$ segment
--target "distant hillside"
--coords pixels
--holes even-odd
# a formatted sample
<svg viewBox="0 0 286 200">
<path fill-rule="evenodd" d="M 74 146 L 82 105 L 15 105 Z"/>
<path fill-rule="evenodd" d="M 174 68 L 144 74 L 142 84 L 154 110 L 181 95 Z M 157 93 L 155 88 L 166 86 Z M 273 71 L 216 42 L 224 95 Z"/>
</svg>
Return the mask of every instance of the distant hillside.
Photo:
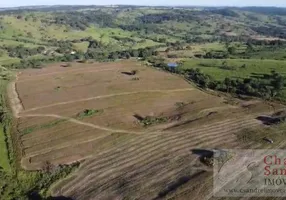
<svg viewBox="0 0 286 200">
<path fill-rule="evenodd" d="M 286 15 L 286 8 L 274 7 L 245 7 L 241 8 L 238 9 L 246 11 L 254 12 L 262 14 L 271 15 Z"/>
<path fill-rule="evenodd" d="M 3 65 L 18 63 L 21 61 L 29 62 L 36 59 L 43 63 L 44 59 L 55 60 L 65 56 L 67 61 L 71 59 L 69 53 L 77 51 L 76 58 L 105 58 L 111 53 L 115 51 L 129 51 L 139 49 L 149 48 L 168 47 L 174 43 L 181 44 L 204 43 L 234 41 L 246 42 L 247 40 L 255 38 L 266 38 L 267 40 L 280 39 L 286 39 L 286 12 L 285 8 L 270 8 L 251 7 L 239 8 L 217 7 L 159 7 L 137 6 L 117 5 L 119 6 L 30 6 L 14 8 L 3 8 L 0 12 L 0 60 Z M 91 44 L 98 44 L 95 49 Z"/>
</svg>

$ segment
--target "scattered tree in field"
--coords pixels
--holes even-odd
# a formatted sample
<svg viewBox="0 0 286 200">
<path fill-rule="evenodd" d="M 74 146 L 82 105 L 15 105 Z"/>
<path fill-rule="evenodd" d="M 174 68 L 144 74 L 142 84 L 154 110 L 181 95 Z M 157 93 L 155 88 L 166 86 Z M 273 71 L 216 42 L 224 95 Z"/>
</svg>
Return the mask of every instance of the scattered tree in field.
<svg viewBox="0 0 286 200">
<path fill-rule="evenodd" d="M 141 79 L 139 77 L 136 77 L 132 78 L 132 81 L 139 81 Z"/>
<path fill-rule="evenodd" d="M 131 73 L 131 75 L 136 75 L 138 72 L 138 70 L 132 70 Z"/>
<path fill-rule="evenodd" d="M 279 75 L 280 76 L 275 76 L 274 80 L 272 81 L 272 85 L 274 89 L 275 90 L 277 91 L 281 91 L 283 89 L 285 82 L 284 77 L 283 77 Z"/>
<path fill-rule="evenodd" d="M 140 122 L 143 126 L 147 127 L 148 126 L 154 125 L 167 122 L 168 120 L 168 118 L 166 117 L 159 117 L 147 116 L 140 121 Z"/>
<path fill-rule="evenodd" d="M 170 48 L 166 48 L 165 52 L 168 53 L 170 52 Z"/>
<path fill-rule="evenodd" d="M 79 113 L 78 112 L 77 118 L 81 119 L 86 117 L 90 117 L 96 114 L 99 114 L 103 112 L 103 110 L 86 109 L 85 110 Z"/>
<path fill-rule="evenodd" d="M 191 45 L 189 45 L 185 48 L 188 50 L 192 50 L 192 49 Z"/>
<path fill-rule="evenodd" d="M 42 169 L 44 172 L 49 173 L 53 170 L 55 166 L 51 163 L 49 161 L 45 161 L 47 162 L 44 162 Z"/>
<path fill-rule="evenodd" d="M 233 46 L 229 47 L 228 46 L 227 50 L 229 54 L 234 55 L 236 51 L 236 48 Z"/>
</svg>

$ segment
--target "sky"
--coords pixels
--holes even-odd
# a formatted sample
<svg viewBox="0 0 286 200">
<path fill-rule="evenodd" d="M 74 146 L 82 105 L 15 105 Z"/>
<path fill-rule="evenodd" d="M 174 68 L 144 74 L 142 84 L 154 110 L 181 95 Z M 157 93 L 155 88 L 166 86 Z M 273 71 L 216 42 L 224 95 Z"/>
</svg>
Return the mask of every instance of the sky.
<svg viewBox="0 0 286 200">
<path fill-rule="evenodd" d="M 142 0 L 138 1 L 130 0 L 80 0 L 82 1 L 74 0 L 0 0 L 0 7 L 13 7 L 17 6 L 38 5 L 106 5 L 117 4 L 140 5 L 185 5 L 206 6 L 269 6 L 286 7 L 286 0 Z"/>
</svg>

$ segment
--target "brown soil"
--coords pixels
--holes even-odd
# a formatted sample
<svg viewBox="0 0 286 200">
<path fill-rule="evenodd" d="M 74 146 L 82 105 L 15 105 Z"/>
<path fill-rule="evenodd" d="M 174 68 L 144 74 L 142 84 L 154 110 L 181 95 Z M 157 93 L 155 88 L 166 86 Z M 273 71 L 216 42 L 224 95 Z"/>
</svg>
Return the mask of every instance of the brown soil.
<svg viewBox="0 0 286 200">
<path fill-rule="evenodd" d="M 266 115 L 285 106 L 275 104 L 271 105 L 259 100 L 248 102 L 236 100 L 236 105 L 227 104 L 226 98 L 211 95 L 197 89 L 179 77 L 149 68 L 130 61 L 122 61 L 115 63 L 79 64 L 74 63 L 72 67 L 64 68 L 59 65 L 54 65 L 38 70 L 23 70 L 15 84 L 9 87 L 11 103 L 14 111 L 14 115 L 18 120 L 18 129 L 21 134 L 22 158 L 22 166 L 27 170 L 41 169 L 47 160 L 54 165 L 67 164 L 77 161 L 86 160 L 76 174 L 54 188 L 52 192 L 54 196 L 67 196 L 76 199 L 107 199 L 112 198 L 149 199 L 172 198 L 178 195 L 182 198 L 192 194 L 195 200 L 204 197 L 211 198 L 211 169 L 201 164 L 197 156 L 192 153 L 192 149 L 217 148 L 238 148 L 259 147 L 259 145 L 250 143 L 244 144 L 237 140 L 236 132 L 247 128 L 264 127 L 261 121 L 255 119 L 261 115 Z M 167 122 L 160 124 L 155 124 L 149 127 L 143 127 L 134 116 L 136 114 L 143 116 L 160 116 L 168 118 Z M 103 112 L 89 117 L 77 118 L 77 114 L 86 109 L 104 110 Z M 131 81 L 132 77 L 121 73 L 134 69 L 138 70 L 139 81 Z M 53 124 L 60 120 L 58 124 Z M 195 180 L 196 184 L 192 186 Z"/>
</svg>

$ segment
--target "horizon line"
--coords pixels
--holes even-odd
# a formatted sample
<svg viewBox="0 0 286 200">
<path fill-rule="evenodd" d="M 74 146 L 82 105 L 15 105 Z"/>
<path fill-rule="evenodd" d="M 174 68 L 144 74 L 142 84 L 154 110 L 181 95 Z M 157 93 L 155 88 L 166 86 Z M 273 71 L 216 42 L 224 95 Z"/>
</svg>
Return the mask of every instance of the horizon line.
<svg viewBox="0 0 286 200">
<path fill-rule="evenodd" d="M 243 5 L 241 6 L 235 5 L 193 5 L 181 4 L 183 5 L 177 4 L 172 4 L 162 5 L 158 4 L 158 5 L 153 4 L 155 5 L 141 4 L 143 5 L 135 4 L 50 4 L 52 5 L 46 4 L 41 5 L 35 4 L 32 4 L 30 5 L 9 6 L 0 6 L 0 10 L 2 8 L 15 8 L 34 7 L 43 7 L 70 6 L 127 6 L 146 7 L 230 7 L 235 8 L 254 7 L 263 7 L 268 8 L 266 7 L 282 8 L 286 8 L 286 4 L 285 6 L 269 5 Z"/>
</svg>

